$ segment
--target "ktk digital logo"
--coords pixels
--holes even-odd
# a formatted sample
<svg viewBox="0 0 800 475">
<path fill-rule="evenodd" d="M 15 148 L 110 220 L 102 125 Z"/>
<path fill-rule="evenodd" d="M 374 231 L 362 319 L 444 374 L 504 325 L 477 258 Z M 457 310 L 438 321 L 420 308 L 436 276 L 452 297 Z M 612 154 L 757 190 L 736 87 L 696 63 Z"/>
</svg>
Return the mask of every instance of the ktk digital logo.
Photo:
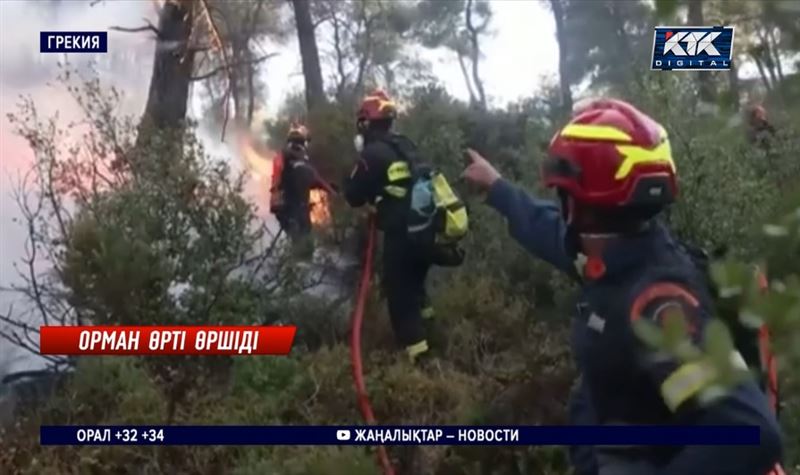
<svg viewBox="0 0 800 475">
<path fill-rule="evenodd" d="M 656 27 L 654 35 L 653 52 L 651 69 L 667 71 L 672 70 L 716 71 L 721 70 L 729 70 L 731 66 L 734 31 L 733 27 L 714 26 L 716 27 Z"/>
</svg>

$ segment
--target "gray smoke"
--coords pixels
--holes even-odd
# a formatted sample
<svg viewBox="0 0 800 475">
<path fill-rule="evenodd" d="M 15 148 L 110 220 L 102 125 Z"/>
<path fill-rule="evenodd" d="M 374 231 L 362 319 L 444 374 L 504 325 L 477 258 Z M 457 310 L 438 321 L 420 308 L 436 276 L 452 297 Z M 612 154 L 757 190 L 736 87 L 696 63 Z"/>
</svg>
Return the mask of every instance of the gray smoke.
<svg viewBox="0 0 800 475">
<path fill-rule="evenodd" d="M 62 85 L 52 85 L 60 71 L 58 64 L 68 61 L 71 67 L 88 72 L 90 68 L 98 73 L 102 85 L 115 87 L 124 94 L 120 114 L 139 116 L 142 112 L 146 101 L 152 68 L 153 54 L 156 46 L 153 32 L 126 33 L 109 30 L 112 26 L 134 28 L 157 23 L 156 2 L 141 0 L 107 0 L 99 2 L 70 0 L 1 0 L 0 5 L 0 132 L 0 224 L 3 228 L 0 243 L 0 288 L 21 282 L 13 264 L 22 258 L 25 247 L 26 231 L 14 220 L 20 217 L 18 206 L 11 196 L 18 178 L 31 168 L 33 158 L 31 150 L 23 139 L 13 134 L 5 115 L 15 111 L 17 99 L 20 95 L 32 96 L 41 117 L 49 117 L 58 112 L 62 125 L 76 118 L 75 106 Z M 108 54 L 43 54 L 39 52 L 39 31 L 108 31 Z M 199 133 L 207 152 L 214 158 L 228 161 L 236 172 L 247 172 L 230 126 L 225 142 L 221 141 L 219 127 L 204 121 Z M 43 366 L 41 359 L 0 339 L 0 378 L 6 373 L 34 369 Z M 188 110 L 191 117 L 199 119 L 205 116 L 202 88 L 197 87 L 193 92 Z M 26 310 L 23 303 L 12 294 L 0 291 L 0 311 L 4 314 L 12 303 L 17 314 Z M 337 294 L 344 290 L 335 281 L 315 289 L 314 294 Z M 275 62 L 286 62 L 279 69 L 296 69 L 298 60 L 289 55 L 284 55 Z M 257 189 L 260 184 L 250 182 L 245 193 L 249 199 L 264 199 Z M 261 214 L 274 231 L 276 225 L 272 218 Z M 39 322 L 32 312 L 30 324 L 39 326 Z M 336 267 L 352 265 L 347 261 Z M 343 256 L 335 256 L 340 263 Z"/>
<path fill-rule="evenodd" d="M 64 122 L 74 118 L 74 104 L 61 86 L 48 86 L 59 74 L 58 63 L 68 61 L 72 66 L 85 71 L 91 66 L 96 70 L 102 83 L 115 86 L 125 92 L 121 113 L 138 115 L 144 106 L 151 69 L 154 44 L 152 33 L 125 33 L 109 31 L 109 54 L 43 54 L 39 52 L 39 31 L 104 31 L 113 26 L 134 27 L 144 25 L 145 19 L 156 22 L 155 4 L 144 1 L 106 1 L 92 6 L 90 1 L 31 1 L 5 0 L 0 3 L 0 130 L 0 225 L 3 229 L 0 244 L 0 286 L 4 287 L 21 282 L 13 265 L 23 256 L 26 232 L 15 219 L 20 217 L 19 207 L 11 196 L 20 176 L 31 168 L 33 156 L 24 140 L 13 134 L 5 115 L 15 111 L 18 98 L 22 94 L 32 97 L 43 116 L 48 116 L 57 111 Z M 40 359 L 0 339 L 0 376 L 8 372 L 33 369 L 43 365 Z M 13 303 L 15 314 L 26 313 L 25 303 L 10 293 L 0 291 L 0 312 L 5 313 Z"/>
</svg>

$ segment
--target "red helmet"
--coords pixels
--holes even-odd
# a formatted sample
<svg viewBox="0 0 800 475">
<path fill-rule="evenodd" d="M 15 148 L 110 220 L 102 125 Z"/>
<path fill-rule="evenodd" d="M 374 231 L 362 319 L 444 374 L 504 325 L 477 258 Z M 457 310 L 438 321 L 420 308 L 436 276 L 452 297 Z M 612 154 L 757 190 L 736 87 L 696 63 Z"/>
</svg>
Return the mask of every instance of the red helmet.
<svg viewBox="0 0 800 475">
<path fill-rule="evenodd" d="M 581 205 L 600 208 L 614 208 L 632 206 L 663 207 L 674 200 L 678 191 L 675 167 L 666 130 L 657 122 L 628 103 L 613 99 L 597 99 L 581 105 L 575 112 L 569 123 L 555 134 L 549 145 L 549 155 L 542 167 L 542 177 L 546 186 L 560 189 Z"/>
<path fill-rule="evenodd" d="M 767 113 L 764 107 L 760 105 L 755 105 L 750 108 L 750 112 L 751 120 L 760 121 L 767 121 Z"/>
<path fill-rule="evenodd" d="M 287 141 L 309 141 L 309 134 L 308 130 L 305 126 L 301 124 L 296 122 L 292 122 L 290 126 L 289 130 L 287 134 Z"/>
<path fill-rule="evenodd" d="M 395 119 L 397 115 L 397 109 L 395 104 L 383 90 L 376 89 L 366 97 L 363 100 L 357 114 L 358 121 L 385 120 Z"/>
</svg>

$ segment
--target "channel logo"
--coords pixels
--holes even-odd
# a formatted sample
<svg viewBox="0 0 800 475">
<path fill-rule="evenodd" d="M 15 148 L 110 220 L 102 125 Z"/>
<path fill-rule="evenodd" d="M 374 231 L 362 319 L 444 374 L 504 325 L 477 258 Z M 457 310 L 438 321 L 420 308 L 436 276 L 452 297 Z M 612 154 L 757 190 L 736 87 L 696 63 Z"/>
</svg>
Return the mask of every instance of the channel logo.
<svg viewBox="0 0 800 475">
<path fill-rule="evenodd" d="M 349 430 L 337 430 L 336 434 L 337 440 L 342 441 L 349 441 L 351 437 L 351 431 Z"/>
<path fill-rule="evenodd" d="M 714 26 L 716 27 L 655 27 L 651 69 L 667 71 L 672 70 L 684 70 L 707 71 L 729 70 L 731 66 L 734 31 L 733 27 Z"/>
</svg>

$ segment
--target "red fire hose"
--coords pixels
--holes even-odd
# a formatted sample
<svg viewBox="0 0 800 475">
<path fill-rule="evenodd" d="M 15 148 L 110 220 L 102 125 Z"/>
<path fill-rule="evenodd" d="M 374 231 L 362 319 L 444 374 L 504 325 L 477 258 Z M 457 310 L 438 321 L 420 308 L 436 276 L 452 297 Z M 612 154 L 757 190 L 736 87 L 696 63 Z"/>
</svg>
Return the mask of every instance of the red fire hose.
<svg viewBox="0 0 800 475">
<path fill-rule="evenodd" d="M 770 333 L 767 326 L 763 324 L 759 331 L 759 345 L 761 352 L 762 365 L 764 366 L 767 372 L 767 393 L 770 404 L 777 417 L 780 411 L 779 392 L 777 370 L 777 363 L 771 350 Z M 769 283 L 765 272 L 761 269 L 757 269 L 757 280 L 759 288 L 762 293 L 767 293 L 769 290 Z"/>
<path fill-rule="evenodd" d="M 368 240 L 361 278 L 359 285 L 356 303 L 351 320 L 351 361 L 356 392 L 360 410 L 367 424 L 372 425 L 376 424 L 376 420 L 370 404 L 364 380 L 361 352 L 361 333 L 365 303 L 370 285 L 372 273 L 372 266 L 375 244 L 376 229 L 374 216 L 370 216 L 368 226 Z M 395 475 L 395 471 L 390 462 L 385 447 L 381 445 L 377 447 L 377 454 L 378 462 L 382 469 L 384 475 Z"/>
</svg>

